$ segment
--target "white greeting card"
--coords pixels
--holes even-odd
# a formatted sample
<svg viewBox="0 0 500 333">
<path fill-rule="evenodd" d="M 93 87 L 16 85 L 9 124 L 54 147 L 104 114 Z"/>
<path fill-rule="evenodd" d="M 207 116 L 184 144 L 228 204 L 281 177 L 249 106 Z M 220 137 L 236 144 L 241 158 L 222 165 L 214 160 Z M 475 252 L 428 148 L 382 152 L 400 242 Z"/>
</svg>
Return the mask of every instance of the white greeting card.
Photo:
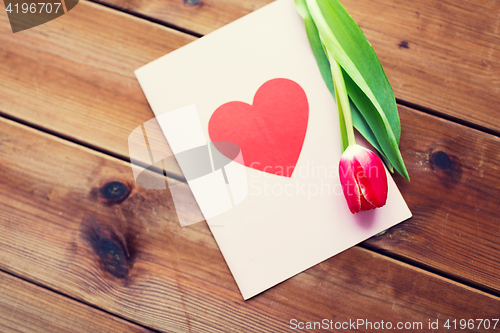
<svg viewBox="0 0 500 333">
<path fill-rule="evenodd" d="M 386 207 L 353 215 L 349 212 L 339 181 L 338 168 L 341 151 L 338 118 L 335 102 L 323 81 L 310 47 L 301 17 L 296 13 L 293 0 L 279 0 L 220 29 L 137 70 L 136 75 L 174 153 L 180 153 L 188 149 L 206 149 L 214 165 L 218 142 L 235 143 L 240 150 L 227 162 L 211 168 L 203 177 L 191 178 L 188 182 L 244 298 L 249 298 L 354 245 L 408 218 L 411 214 L 392 178 L 388 175 L 389 191 Z M 191 166 L 185 162 L 178 162 L 185 175 Z"/>
</svg>

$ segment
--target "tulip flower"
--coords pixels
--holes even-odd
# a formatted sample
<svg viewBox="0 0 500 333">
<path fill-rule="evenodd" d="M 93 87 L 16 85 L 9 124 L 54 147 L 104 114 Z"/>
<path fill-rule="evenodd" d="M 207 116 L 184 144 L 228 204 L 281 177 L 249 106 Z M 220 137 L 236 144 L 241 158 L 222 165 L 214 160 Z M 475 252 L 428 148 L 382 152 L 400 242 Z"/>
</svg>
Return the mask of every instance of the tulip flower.
<svg viewBox="0 0 500 333">
<path fill-rule="evenodd" d="M 388 185 L 384 165 L 375 153 L 356 144 L 354 132 L 354 124 L 358 130 L 384 157 L 388 164 L 389 171 L 395 169 L 409 179 L 398 147 L 400 134 L 400 124 L 393 92 L 375 53 L 362 32 L 338 0 L 295 0 L 297 10 L 304 20 L 307 35 L 313 52 L 326 85 L 337 102 L 340 130 L 342 153 L 339 168 L 341 186 L 350 211 L 354 213 L 384 206 L 387 199 Z M 356 47 L 345 47 L 355 43 Z"/>
<path fill-rule="evenodd" d="M 352 120 L 351 110 L 346 91 L 344 78 L 340 66 L 332 59 L 331 68 L 339 115 L 342 148 L 346 147 L 341 157 L 339 168 L 340 180 L 345 198 L 351 212 L 354 213 L 384 206 L 386 202 L 388 189 L 387 178 L 383 164 L 379 157 L 373 152 L 356 144 Z"/>
<path fill-rule="evenodd" d="M 342 155 L 339 167 L 341 185 L 350 210 L 353 214 L 382 206 L 386 203 L 388 187 L 386 174 L 382 161 L 375 153 L 356 144 L 353 130 L 355 126 L 360 133 L 381 154 L 391 172 L 395 170 L 409 180 L 409 176 L 403 161 L 399 147 L 401 127 L 396 102 L 393 91 L 375 52 L 359 27 L 338 0 L 295 0 L 297 12 L 303 17 L 308 39 L 319 69 L 327 87 L 337 102 L 340 130 Z"/>
<path fill-rule="evenodd" d="M 387 176 L 382 162 L 378 156 L 373 152 L 359 145 L 355 144 L 349 146 L 342 155 L 340 160 L 339 167 L 340 182 L 349 208 L 353 214 L 361 211 L 365 211 L 384 206 L 386 202 L 388 190 Z"/>
</svg>

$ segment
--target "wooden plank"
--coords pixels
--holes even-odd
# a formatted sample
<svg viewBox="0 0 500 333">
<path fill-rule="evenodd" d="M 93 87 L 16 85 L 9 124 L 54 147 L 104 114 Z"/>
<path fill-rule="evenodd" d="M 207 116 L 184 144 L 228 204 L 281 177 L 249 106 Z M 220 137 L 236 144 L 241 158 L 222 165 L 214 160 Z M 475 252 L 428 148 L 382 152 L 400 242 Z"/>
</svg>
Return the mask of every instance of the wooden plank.
<svg viewBox="0 0 500 333">
<path fill-rule="evenodd" d="M 56 332 L 60 333 L 89 332 L 114 332 L 118 333 L 133 332 L 138 333 L 151 331 L 70 299 L 14 277 L 0 271 L 0 331 L 4 333 L 19 332 L 52 333 Z"/>
<path fill-rule="evenodd" d="M 10 32 L 6 15 L 0 16 L 0 113 L 39 127 L 123 158 L 128 158 L 127 138 L 134 128 L 154 117 L 133 73 L 135 69 L 195 39 L 194 37 L 87 2 L 82 2 L 68 14 L 44 25 L 16 34 Z M 491 82 L 498 58 L 495 47 L 499 43 L 485 43 L 481 38 L 495 38 L 484 29 L 485 33 L 465 40 L 485 44 L 477 48 L 468 45 L 466 53 L 455 40 L 448 45 L 457 45 L 453 58 L 441 55 L 444 46 L 431 54 L 434 58 L 430 59 L 426 51 L 434 48 L 431 44 L 418 48 L 411 45 L 420 45 L 416 37 L 408 38 L 410 49 L 395 47 L 401 36 L 387 37 L 382 31 L 404 7 L 400 2 L 395 8 L 379 3 L 377 15 L 367 16 L 366 2 L 346 3 L 346 6 L 365 30 L 380 56 L 398 96 L 405 99 L 443 111 L 440 107 L 425 104 L 426 99 L 442 98 L 450 113 L 466 120 L 470 117 L 482 117 L 487 108 L 487 122 L 492 129 L 500 119 L 496 114 L 499 94 L 483 95 L 498 87 L 498 81 Z M 485 45 L 491 46 L 491 66 L 471 69 L 472 73 L 465 73 L 466 67 L 454 68 L 460 64 L 473 64 L 472 59 L 461 61 L 460 56 L 480 57 L 473 52 L 485 52 Z M 249 2 L 237 2 L 219 12 L 241 15 L 262 5 L 254 2 L 247 11 L 239 12 L 239 7 Z M 178 179 L 182 174 L 173 159 L 165 168 Z M 429 43 L 435 43 L 433 30 L 436 24 L 428 23 L 425 30 L 429 35 Z M 412 36 L 410 24 L 392 30 Z M 467 91 L 462 91 L 456 81 L 471 83 Z M 431 17 L 448 18 L 446 14 L 436 11 Z M 219 6 L 216 4 L 197 7 L 202 12 L 208 7 Z M 412 4 L 416 6 L 431 6 L 424 1 Z M 484 125 L 484 120 L 468 120 Z M 451 29 L 457 24 L 448 24 L 443 27 Z M 432 73 L 425 69 L 428 64 L 432 65 Z M 442 92 L 450 87 L 454 88 L 452 92 Z M 191 9 L 187 12 L 186 17 L 192 17 Z M 469 13 L 464 15 L 476 15 L 477 10 Z M 486 14 L 484 21 L 487 26 L 489 20 Z M 449 13 L 455 13 L 453 8 L 448 8 Z M 381 30 L 370 30 L 372 25 Z M 449 84 L 444 84 L 443 74 Z M 143 2 L 135 1 L 138 6 Z"/>
<path fill-rule="evenodd" d="M 498 266 L 500 235 L 498 211 L 500 200 L 498 193 L 500 182 L 498 175 L 500 168 L 500 139 L 466 127 L 400 106 L 399 110 L 402 117 L 402 153 L 411 178 L 411 183 L 396 175 L 396 181 L 413 214 L 413 218 L 407 223 L 400 224 L 392 228 L 382 236 L 370 239 L 366 244 L 377 249 L 395 254 L 474 284 L 478 284 L 499 294 L 500 290 L 500 272 Z"/>
<path fill-rule="evenodd" d="M 500 299 L 358 247 L 346 251 L 245 302 L 242 298 L 205 222 L 180 229 L 168 191 L 140 189 L 134 185 L 129 164 L 13 122 L 0 119 L 0 175 L 0 269 L 25 278 L 77 299 L 160 331 L 235 332 L 282 332 L 290 330 L 290 320 L 315 321 L 325 318 L 340 322 L 357 319 L 357 315 L 372 321 L 419 321 L 427 323 L 429 319 L 494 318 L 500 305 Z M 110 192 L 109 182 L 117 182 L 123 186 L 115 185 Z"/>
<path fill-rule="evenodd" d="M 500 111 L 497 106 L 500 102 L 500 43 L 499 24 L 500 2 L 492 0 L 477 0 L 441 1 L 429 0 L 415 1 L 393 0 L 342 0 L 343 4 L 363 30 L 379 57 L 395 92 L 396 97 L 411 103 L 435 110 L 441 113 L 500 132 Z M 241 1 L 237 0 L 134 0 L 98 0 L 121 9 L 140 14 L 202 34 L 206 34 L 263 6 L 272 0 Z"/>
<path fill-rule="evenodd" d="M 81 2 L 71 12 L 51 22 L 29 30 L 14 34 L 10 31 L 7 15 L 0 15 L 0 101 L 0 112 L 7 115 L 85 144 L 124 158 L 129 156 L 127 139 L 132 130 L 154 116 L 134 75 L 134 70 L 190 42 L 196 38 L 88 2 Z M 176 163 L 165 166 L 174 173 L 181 175 Z"/>
</svg>

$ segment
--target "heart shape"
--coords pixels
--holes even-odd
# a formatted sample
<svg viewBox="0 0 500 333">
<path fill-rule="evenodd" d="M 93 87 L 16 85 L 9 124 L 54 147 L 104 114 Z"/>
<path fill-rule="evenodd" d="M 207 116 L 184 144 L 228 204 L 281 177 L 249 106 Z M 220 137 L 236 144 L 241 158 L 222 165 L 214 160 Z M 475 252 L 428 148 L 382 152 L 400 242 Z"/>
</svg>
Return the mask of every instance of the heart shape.
<svg viewBox="0 0 500 333">
<path fill-rule="evenodd" d="M 256 92 L 252 105 L 243 102 L 235 101 L 226 103 L 217 108 L 209 122 L 209 134 L 212 142 L 228 142 L 235 143 L 240 147 L 245 166 L 280 176 L 291 177 L 299 157 L 303 144 L 307 128 L 309 111 L 307 97 L 301 86 L 292 80 L 281 78 L 277 78 L 265 82 Z M 221 150 L 221 154 L 227 155 Z"/>
</svg>

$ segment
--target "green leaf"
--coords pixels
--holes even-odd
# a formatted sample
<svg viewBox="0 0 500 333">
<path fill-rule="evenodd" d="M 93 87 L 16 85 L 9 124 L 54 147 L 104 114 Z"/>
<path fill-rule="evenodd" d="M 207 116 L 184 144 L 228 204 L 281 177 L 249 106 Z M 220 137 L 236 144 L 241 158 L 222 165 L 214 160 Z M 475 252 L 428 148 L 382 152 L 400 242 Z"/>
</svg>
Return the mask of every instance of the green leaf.
<svg viewBox="0 0 500 333">
<path fill-rule="evenodd" d="M 307 8 L 305 0 L 295 0 L 297 10 L 304 20 L 306 32 L 314 55 L 318 65 L 321 74 L 330 92 L 335 98 L 335 94 L 332 75 L 329 61 L 327 57 L 316 26 Z"/>
<path fill-rule="evenodd" d="M 353 124 L 367 140 L 371 144 L 380 152 L 389 169 L 393 172 L 393 164 L 399 173 L 409 179 L 407 172 L 398 147 L 400 134 L 400 123 L 393 92 L 377 57 L 361 30 L 337 0 L 316 0 L 324 6 L 320 8 L 315 0 L 296 0 L 296 6 L 299 13 L 304 19 L 307 34 L 320 71 L 327 86 L 334 97 L 338 100 L 335 90 L 329 62 L 326 53 L 330 52 L 348 75 L 343 72 L 347 91 L 356 107 L 351 104 Z M 328 24 L 323 15 L 322 8 L 326 7 L 325 12 L 329 15 Z M 308 4 L 312 6 L 315 13 L 315 20 L 309 11 Z M 335 29 L 330 29 L 333 24 Z M 343 131 L 341 125 L 341 136 Z M 318 31 L 317 23 L 320 27 Z M 347 50 L 352 54 L 347 54 Z"/>
<path fill-rule="evenodd" d="M 381 156 L 388 168 L 391 173 L 394 173 L 394 168 L 387 158 L 384 154 L 374 134 L 356 106 L 351 99 L 351 108 L 353 125 L 372 146 L 379 152 Z"/>
<path fill-rule="evenodd" d="M 305 0 L 296 0 L 295 2 L 297 10 L 302 17 L 303 17 L 306 31 L 310 44 L 321 74 L 328 89 L 337 102 L 339 100 L 338 93 L 334 86 L 330 63 L 327 57 L 319 36 L 319 33 L 314 22 L 311 17 L 306 5 Z M 338 109 L 341 138 L 341 143 L 342 153 L 348 146 L 348 139 L 343 112 L 340 103 L 338 103 Z"/>
<path fill-rule="evenodd" d="M 321 74 L 326 85 L 333 97 L 334 97 L 337 102 L 339 99 L 333 83 L 333 79 L 329 60 L 328 59 L 322 43 L 316 26 L 307 8 L 305 0 L 295 0 L 296 7 L 300 15 L 303 17 L 306 31 L 310 44 Z M 392 165 L 384 154 L 375 136 L 355 105 L 353 104 L 351 99 L 350 105 L 352 116 L 352 121 L 354 126 L 360 133 L 381 155 L 388 168 L 391 172 L 395 172 Z M 344 151 L 348 146 L 347 133 L 343 113 L 341 109 L 339 109 L 339 117 L 342 151 Z M 341 108 L 341 104 L 339 102 L 337 107 Z"/>
<path fill-rule="evenodd" d="M 319 32 L 322 42 L 341 66 L 357 85 L 367 96 L 379 112 L 385 114 L 398 143 L 400 136 L 400 124 L 397 107 L 392 89 L 378 58 L 362 31 L 338 0 L 306 0 L 306 4 Z"/>
<path fill-rule="evenodd" d="M 397 141 L 395 139 L 392 132 L 387 128 L 388 126 L 386 118 L 376 110 L 367 97 L 348 75 L 345 79 L 345 83 L 350 93 L 350 97 L 355 105 L 357 106 L 360 113 L 366 122 L 376 138 L 379 145 L 384 154 L 387 159 L 401 175 L 408 179 L 409 177 L 399 150 Z"/>
</svg>

